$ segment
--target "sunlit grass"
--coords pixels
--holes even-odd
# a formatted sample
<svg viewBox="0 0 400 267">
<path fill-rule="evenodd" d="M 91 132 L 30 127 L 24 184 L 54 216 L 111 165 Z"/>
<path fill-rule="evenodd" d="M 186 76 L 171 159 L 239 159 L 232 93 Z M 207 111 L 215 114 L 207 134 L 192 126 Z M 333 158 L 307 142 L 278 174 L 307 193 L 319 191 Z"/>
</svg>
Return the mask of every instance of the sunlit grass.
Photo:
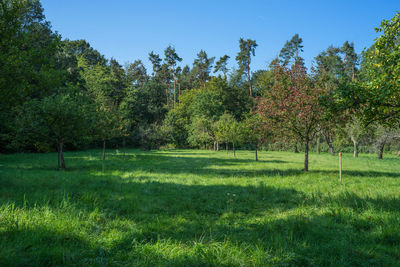
<svg viewBox="0 0 400 267">
<path fill-rule="evenodd" d="M 42 266 L 46 265 L 115 266 L 125 265 L 138 266 L 203 266 L 207 265 L 228 266 L 302 265 L 367 266 L 397 266 L 400 261 L 400 159 L 389 154 L 382 160 L 377 160 L 375 155 L 363 155 L 355 159 L 348 153 L 343 156 L 343 185 L 338 182 L 338 158 L 325 154 L 310 156 L 310 172 L 302 173 L 303 155 L 289 152 L 260 152 L 260 162 L 254 162 L 254 152 L 239 151 L 236 158 L 224 151 L 171 150 L 146 152 L 130 149 L 125 155 L 110 150 L 105 161 L 100 161 L 102 151 L 66 152 L 67 171 L 57 171 L 57 154 L 24 154 L 0 155 L 0 266 Z"/>
</svg>

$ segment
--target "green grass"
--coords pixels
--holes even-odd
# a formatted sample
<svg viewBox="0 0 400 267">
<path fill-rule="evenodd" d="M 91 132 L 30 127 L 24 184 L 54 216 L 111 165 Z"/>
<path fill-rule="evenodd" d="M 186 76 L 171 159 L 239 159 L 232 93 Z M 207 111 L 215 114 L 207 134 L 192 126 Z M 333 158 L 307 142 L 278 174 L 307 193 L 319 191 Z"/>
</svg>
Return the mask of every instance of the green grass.
<svg viewBox="0 0 400 267">
<path fill-rule="evenodd" d="M 343 156 L 343 185 L 338 182 L 338 158 L 325 154 L 310 154 L 310 172 L 302 173 L 303 155 L 289 152 L 260 152 L 260 162 L 254 162 L 254 152 L 239 151 L 235 160 L 230 153 L 192 150 L 144 151 L 129 150 L 126 156 L 111 150 L 104 164 L 100 159 L 101 151 L 93 150 L 81 152 L 67 152 L 65 156 L 68 170 L 56 171 L 57 159 L 56 154 L 24 154 L 0 155 L 0 266 L 52 266 L 56 265 L 101 266 L 311 266 L 400 266 L 400 159 L 388 155 L 382 160 L 377 160 L 375 155 L 362 155 L 355 160 L 348 153 Z"/>
</svg>

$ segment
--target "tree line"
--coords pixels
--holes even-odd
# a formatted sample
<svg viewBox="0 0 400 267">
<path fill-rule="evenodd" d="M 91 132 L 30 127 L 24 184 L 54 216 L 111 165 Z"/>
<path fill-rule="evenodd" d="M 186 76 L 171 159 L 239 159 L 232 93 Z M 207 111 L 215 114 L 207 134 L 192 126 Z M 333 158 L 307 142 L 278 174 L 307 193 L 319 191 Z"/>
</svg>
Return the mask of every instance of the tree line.
<svg viewBox="0 0 400 267">
<path fill-rule="evenodd" d="M 336 150 L 345 150 L 351 145 L 355 158 L 361 150 L 376 151 L 381 159 L 386 146 L 398 150 L 400 102 L 400 17 L 399 12 L 390 20 L 384 20 L 377 31 L 381 33 L 372 46 L 359 54 L 355 53 L 354 44 L 346 41 L 341 47 L 330 46 L 315 57 L 312 68 L 307 70 L 302 57 L 303 40 L 297 33 L 285 43 L 278 56 L 264 69 L 252 71 L 251 60 L 256 55 L 257 41 L 240 37 L 235 67 L 228 69 L 229 54 L 217 58 L 209 55 L 203 50 L 199 51 L 192 65 L 180 65 L 182 59 L 171 44 L 160 55 L 153 51 L 147 55 L 153 69 L 147 70 L 140 59 L 123 66 L 113 58 L 107 59 L 86 41 L 64 39 L 53 30 L 43 14 L 43 9 L 39 0 L 0 0 L 0 152 L 28 151 L 39 152 L 58 151 L 59 168 L 66 168 L 63 151 L 67 149 L 79 149 L 102 146 L 104 160 L 107 145 L 123 149 L 127 146 L 155 149 L 162 147 L 219 149 L 223 146 L 235 152 L 238 147 L 255 150 L 255 159 L 259 149 L 303 150 L 305 155 L 304 170 L 308 171 L 308 155 L 310 150 L 328 150 L 333 156 Z"/>
</svg>

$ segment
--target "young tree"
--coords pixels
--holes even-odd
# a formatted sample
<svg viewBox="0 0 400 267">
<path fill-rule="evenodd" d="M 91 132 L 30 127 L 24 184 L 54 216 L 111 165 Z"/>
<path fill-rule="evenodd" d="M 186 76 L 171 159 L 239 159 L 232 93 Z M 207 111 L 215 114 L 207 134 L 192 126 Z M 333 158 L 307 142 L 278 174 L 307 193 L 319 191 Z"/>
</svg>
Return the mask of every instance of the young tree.
<svg viewBox="0 0 400 267">
<path fill-rule="evenodd" d="M 40 100 L 34 99 L 25 103 L 22 108 L 18 110 L 18 114 L 16 127 L 17 135 L 17 139 L 20 144 L 24 144 L 24 142 L 35 142 L 39 140 L 57 145 L 58 157 L 58 168 L 66 168 L 63 152 L 63 145 L 69 143 L 73 143 L 82 138 L 87 138 L 92 130 L 93 113 L 86 99 L 78 95 L 61 94 L 51 95 Z"/>
<path fill-rule="evenodd" d="M 271 132 L 270 127 L 266 121 L 262 119 L 261 115 L 258 113 L 250 113 L 242 123 L 243 125 L 243 141 L 248 142 L 254 144 L 256 148 L 255 151 L 255 160 L 258 161 L 258 151 L 261 145 L 266 143 L 272 136 Z"/>
<path fill-rule="evenodd" d="M 242 138 L 243 130 L 241 126 L 235 119 L 232 115 L 228 113 L 224 113 L 219 119 L 219 120 L 215 122 L 214 127 L 216 132 L 216 136 L 217 140 L 221 141 L 226 143 L 226 149 L 228 152 L 228 143 L 230 142 L 232 143 L 233 153 L 234 157 L 236 157 L 236 153 L 235 146 L 236 145 L 242 141 Z"/>
<path fill-rule="evenodd" d="M 242 38 L 240 38 L 239 43 L 240 47 L 240 51 L 239 51 L 237 56 L 236 57 L 239 67 L 239 71 L 246 74 L 247 76 L 249 89 L 250 97 L 252 97 L 252 84 L 250 67 L 251 61 L 251 55 L 255 56 L 255 50 L 258 45 L 257 44 L 255 40 L 253 40 L 249 39 L 245 40 Z"/>
<path fill-rule="evenodd" d="M 102 160 L 105 160 L 106 156 L 106 141 L 114 137 L 118 137 L 121 132 L 121 126 L 120 117 L 118 112 L 119 111 L 112 107 L 98 107 L 95 114 L 96 118 L 94 123 L 95 125 L 95 137 L 100 139 L 103 143 Z"/>
<path fill-rule="evenodd" d="M 264 98 L 260 98 L 257 109 L 260 115 L 272 125 L 274 125 L 274 130 L 284 137 L 291 138 L 295 138 L 304 143 L 305 152 L 304 171 L 308 171 L 308 167 L 309 145 L 314 136 L 317 131 L 320 121 L 320 117 L 323 109 L 320 103 L 320 98 L 323 94 L 323 90 L 314 86 L 313 82 L 306 73 L 305 68 L 298 64 L 294 64 L 290 70 L 280 66 L 275 67 L 274 72 L 275 81 L 273 87 L 269 90 Z"/>
<path fill-rule="evenodd" d="M 345 125 L 344 129 L 346 133 L 350 138 L 353 143 L 353 157 L 358 157 L 359 151 L 359 145 L 361 137 L 367 133 L 367 129 L 362 123 L 359 118 L 353 115 L 347 124 Z"/>
</svg>

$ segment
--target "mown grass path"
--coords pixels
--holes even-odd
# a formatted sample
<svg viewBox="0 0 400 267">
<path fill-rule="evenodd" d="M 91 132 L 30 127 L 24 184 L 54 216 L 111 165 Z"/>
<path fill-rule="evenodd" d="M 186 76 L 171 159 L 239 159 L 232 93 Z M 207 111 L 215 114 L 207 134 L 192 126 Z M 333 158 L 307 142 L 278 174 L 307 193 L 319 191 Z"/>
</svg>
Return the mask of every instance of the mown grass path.
<svg viewBox="0 0 400 267">
<path fill-rule="evenodd" d="M 52 266 L 56 265 L 103 266 L 297 266 L 400 266 L 400 159 L 394 156 L 387 156 L 382 160 L 377 160 L 375 155 L 362 155 L 354 160 L 349 153 L 344 155 L 343 185 L 338 182 L 338 158 L 325 154 L 310 154 L 310 172 L 302 173 L 303 155 L 289 152 L 260 152 L 260 162 L 254 162 L 254 152 L 239 151 L 236 158 L 224 152 L 190 150 L 144 151 L 130 150 L 124 155 L 109 150 L 105 163 L 101 161 L 101 151 L 93 150 L 80 152 L 67 152 L 65 156 L 68 170 L 57 172 L 57 154 L 24 154 L 0 155 L 0 266 Z"/>
</svg>

